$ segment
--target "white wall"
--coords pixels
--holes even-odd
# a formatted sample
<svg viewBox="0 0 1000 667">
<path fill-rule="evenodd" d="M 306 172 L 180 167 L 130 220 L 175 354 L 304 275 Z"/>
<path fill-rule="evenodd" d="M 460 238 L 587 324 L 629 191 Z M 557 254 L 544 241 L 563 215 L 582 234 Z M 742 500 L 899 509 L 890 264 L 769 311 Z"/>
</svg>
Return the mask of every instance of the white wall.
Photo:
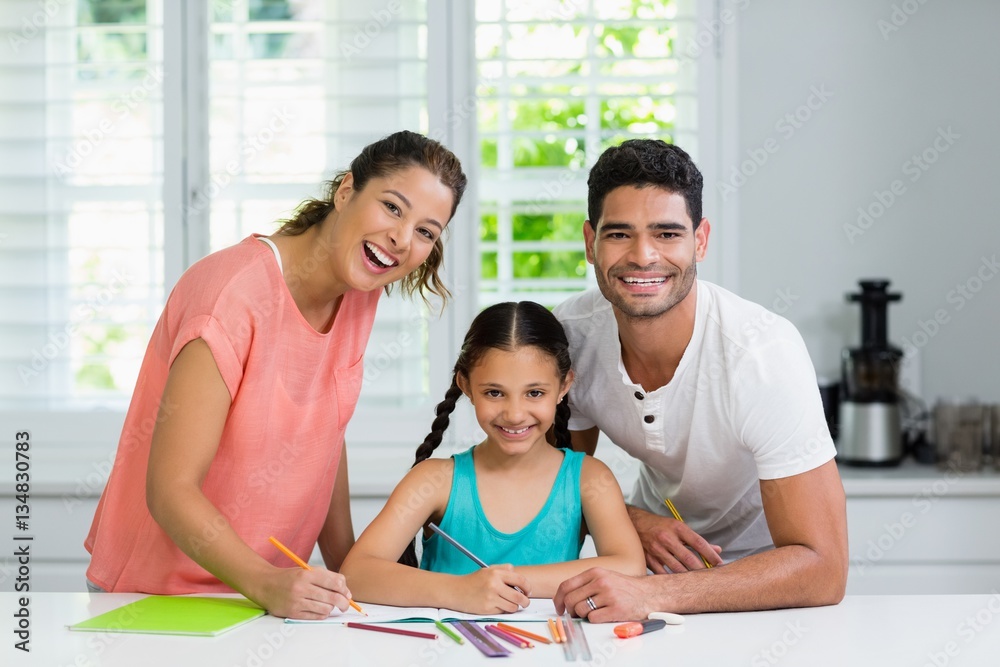
<svg viewBox="0 0 1000 667">
<path fill-rule="evenodd" d="M 796 297 L 784 314 L 801 330 L 820 374 L 836 375 L 841 347 L 858 344 L 859 308 L 843 299 L 861 277 L 887 277 L 904 301 L 890 307 L 889 339 L 901 347 L 904 338 L 920 348 L 923 398 L 960 395 L 1000 402 L 1000 275 L 983 260 L 1000 257 L 997 203 L 1000 144 L 1000 44 L 994 34 L 1000 22 L 1000 4 L 992 0 L 844 0 L 836 3 L 758 2 L 723 3 L 738 8 L 738 159 L 748 159 L 748 151 L 773 150 L 738 191 L 739 293 L 770 308 L 783 290 Z M 895 202 L 850 240 L 845 225 L 858 225 L 858 207 L 878 209 L 875 191 L 888 191 L 897 180 Z M 927 150 L 938 160 L 925 171 L 914 172 L 911 157 Z M 920 327 L 937 315 L 944 322 L 928 337 Z M 805 120 L 800 127 L 778 123 L 797 110 Z M 814 109 L 802 108 L 820 88 L 832 94 L 825 102 L 813 96 Z M 968 299 L 953 291 L 961 284 L 980 291 Z M 939 153 L 933 148 L 936 137 L 950 129 L 958 138 L 938 141 Z M 736 164 L 721 164 L 721 178 L 729 179 Z"/>
</svg>

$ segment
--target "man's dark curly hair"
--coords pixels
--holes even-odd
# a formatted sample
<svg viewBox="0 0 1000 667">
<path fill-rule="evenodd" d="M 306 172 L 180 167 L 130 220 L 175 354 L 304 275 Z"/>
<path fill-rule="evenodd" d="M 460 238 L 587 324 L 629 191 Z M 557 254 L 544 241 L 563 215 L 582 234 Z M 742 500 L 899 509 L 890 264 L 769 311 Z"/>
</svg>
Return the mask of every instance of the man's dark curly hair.
<svg viewBox="0 0 1000 667">
<path fill-rule="evenodd" d="M 588 180 L 588 213 L 590 225 L 595 229 L 603 213 L 603 203 L 608 193 L 621 186 L 632 186 L 640 188 L 652 186 L 682 195 L 686 202 L 687 211 L 693 222 L 693 229 L 697 228 L 702 218 L 702 199 L 703 179 L 702 175 L 688 154 L 677 146 L 655 139 L 633 139 L 606 150 L 591 169 Z"/>
</svg>

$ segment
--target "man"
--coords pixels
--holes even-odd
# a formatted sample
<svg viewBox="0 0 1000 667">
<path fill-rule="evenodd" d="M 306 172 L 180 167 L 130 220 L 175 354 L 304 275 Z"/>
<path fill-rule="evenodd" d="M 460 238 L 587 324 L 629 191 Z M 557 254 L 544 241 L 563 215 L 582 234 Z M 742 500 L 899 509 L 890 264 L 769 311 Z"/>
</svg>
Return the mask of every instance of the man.
<svg viewBox="0 0 1000 667">
<path fill-rule="evenodd" d="M 652 611 L 692 612 L 749 610 L 839 603 L 845 592 L 848 562 L 844 496 L 810 358 L 798 331 L 786 320 L 719 287 L 696 279 L 696 263 L 705 257 L 711 226 L 701 213 L 702 176 L 685 151 L 659 140 L 631 140 L 604 152 L 589 175 L 588 217 L 583 227 L 588 261 L 594 265 L 599 288 L 573 297 L 554 310 L 568 332 L 577 380 L 570 393 L 574 448 L 593 454 L 600 432 L 642 463 L 629 509 L 654 576 L 633 578 L 595 568 L 562 583 L 555 598 L 556 606 L 596 622 L 643 619 Z M 668 498 L 687 524 L 669 517 Z"/>
</svg>

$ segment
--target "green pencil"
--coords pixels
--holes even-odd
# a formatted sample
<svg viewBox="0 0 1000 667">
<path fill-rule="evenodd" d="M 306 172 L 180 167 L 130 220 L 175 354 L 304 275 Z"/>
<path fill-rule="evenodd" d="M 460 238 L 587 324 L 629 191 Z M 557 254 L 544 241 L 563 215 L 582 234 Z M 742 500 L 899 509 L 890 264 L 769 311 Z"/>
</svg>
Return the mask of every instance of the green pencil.
<svg viewBox="0 0 1000 667">
<path fill-rule="evenodd" d="M 449 637 L 459 644 L 464 644 L 464 639 L 457 634 L 438 620 L 435 620 L 434 623 L 436 627 Z"/>
</svg>

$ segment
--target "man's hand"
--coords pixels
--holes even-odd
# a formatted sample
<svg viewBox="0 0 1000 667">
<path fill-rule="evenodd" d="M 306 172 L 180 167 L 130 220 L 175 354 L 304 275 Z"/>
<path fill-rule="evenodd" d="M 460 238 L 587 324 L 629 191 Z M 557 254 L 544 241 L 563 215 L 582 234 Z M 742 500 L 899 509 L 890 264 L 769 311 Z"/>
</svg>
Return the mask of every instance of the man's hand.
<svg viewBox="0 0 1000 667">
<path fill-rule="evenodd" d="M 649 612 L 657 610 L 651 604 L 650 589 L 655 578 L 650 576 L 632 577 L 601 568 L 592 568 L 563 582 L 559 587 L 553 599 L 557 613 L 561 614 L 565 611 L 594 623 L 600 623 L 646 619 Z M 587 601 L 589 597 L 597 608 L 593 610 Z"/>
<path fill-rule="evenodd" d="M 641 541 L 645 554 L 647 566 L 655 575 L 670 571 L 675 573 L 705 568 L 702 556 L 713 566 L 722 565 L 723 561 L 720 556 L 722 550 L 720 546 L 710 544 L 683 522 L 657 515 L 629 505 L 628 511 Z"/>
</svg>

